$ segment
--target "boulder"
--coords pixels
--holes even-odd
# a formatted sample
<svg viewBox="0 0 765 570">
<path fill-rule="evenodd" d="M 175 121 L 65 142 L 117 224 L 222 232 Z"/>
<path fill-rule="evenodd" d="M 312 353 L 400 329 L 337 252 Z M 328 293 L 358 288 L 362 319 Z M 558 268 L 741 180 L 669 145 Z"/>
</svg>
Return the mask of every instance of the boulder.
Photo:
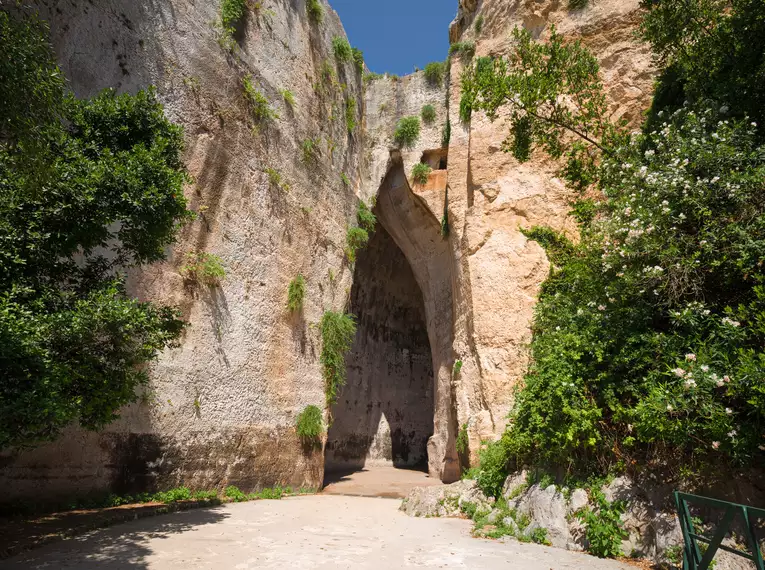
<svg viewBox="0 0 765 570">
<path fill-rule="evenodd" d="M 448 485 L 415 488 L 403 499 L 400 510 L 410 516 L 419 517 L 457 517 L 462 516 L 462 506 L 469 502 L 477 506 L 477 510 L 487 512 L 492 511 L 494 500 L 486 497 L 478 487 L 476 482 L 472 480 L 464 480 Z"/>
</svg>

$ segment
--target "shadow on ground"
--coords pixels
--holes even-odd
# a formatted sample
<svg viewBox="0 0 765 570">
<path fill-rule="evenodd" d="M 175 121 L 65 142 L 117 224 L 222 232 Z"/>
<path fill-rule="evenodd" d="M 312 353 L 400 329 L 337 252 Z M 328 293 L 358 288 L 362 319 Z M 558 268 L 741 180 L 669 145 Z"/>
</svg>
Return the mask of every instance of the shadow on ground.
<svg viewBox="0 0 765 570">
<path fill-rule="evenodd" d="M 63 543 L 57 542 L 3 561 L 0 565 L 3 569 L 22 569 L 33 570 L 37 568 L 50 568 L 50 563 L 45 560 L 51 549 L 55 549 L 59 553 L 56 567 L 61 569 L 76 568 L 80 570 L 96 569 L 103 570 L 133 570 L 149 568 L 149 558 L 153 552 L 148 546 L 149 541 L 170 537 L 172 535 L 188 532 L 198 527 L 222 522 L 230 516 L 221 506 L 184 511 L 130 522 L 108 529 L 92 532 L 70 539 Z"/>
</svg>

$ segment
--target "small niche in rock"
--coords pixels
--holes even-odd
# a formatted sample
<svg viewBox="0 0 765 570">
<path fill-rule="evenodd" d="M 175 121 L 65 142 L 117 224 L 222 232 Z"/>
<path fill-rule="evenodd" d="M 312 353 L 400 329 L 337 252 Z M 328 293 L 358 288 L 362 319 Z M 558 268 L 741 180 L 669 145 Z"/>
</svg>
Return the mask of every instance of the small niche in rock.
<svg viewBox="0 0 765 570">
<path fill-rule="evenodd" d="M 448 162 L 448 148 L 442 148 L 440 149 L 428 150 L 424 151 L 420 162 L 427 164 L 434 170 L 446 170 Z"/>
</svg>

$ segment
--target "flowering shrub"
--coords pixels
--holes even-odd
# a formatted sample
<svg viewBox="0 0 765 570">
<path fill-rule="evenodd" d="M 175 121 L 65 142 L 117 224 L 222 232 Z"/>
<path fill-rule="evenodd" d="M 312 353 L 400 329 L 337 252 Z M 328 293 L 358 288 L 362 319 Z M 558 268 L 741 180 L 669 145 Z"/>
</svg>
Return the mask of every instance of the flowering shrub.
<svg viewBox="0 0 765 570">
<path fill-rule="evenodd" d="M 765 290 L 762 264 L 765 257 L 765 148 L 754 145 L 755 124 L 725 120 L 717 111 L 680 110 L 666 120 L 660 131 L 636 136 L 601 164 L 600 175 L 606 199 L 593 207 L 595 215 L 581 223 L 581 241 L 577 246 L 548 230 L 536 228 L 526 233 L 545 247 L 554 265 L 536 310 L 532 348 L 533 364 L 524 390 L 520 393 L 509 433 L 513 454 L 549 461 L 589 459 L 595 456 L 608 460 L 665 451 L 693 458 L 725 458 L 740 464 L 762 459 L 765 448 Z"/>
<path fill-rule="evenodd" d="M 603 469 L 619 464 L 683 466 L 685 474 L 702 473 L 704 465 L 763 465 L 765 460 L 765 149 L 758 121 L 762 110 L 752 103 L 762 91 L 760 55 L 740 59 L 737 54 L 754 53 L 736 32 L 762 23 L 748 0 L 735 0 L 728 8 L 717 2 L 704 4 L 704 10 L 690 13 L 672 3 L 649 3 L 642 33 L 678 81 L 673 99 L 662 85 L 643 133 L 629 133 L 623 124 L 610 123 L 597 61 L 580 42 L 567 42 L 552 29 L 548 42 L 536 42 L 526 32 L 515 31 L 516 47 L 507 58 L 480 58 L 463 75 L 462 119 L 478 109 L 495 119 L 501 106 L 510 108 L 511 128 L 503 149 L 525 162 L 537 148 L 565 161 L 561 175 L 579 194 L 571 212 L 579 223 L 580 239 L 576 244 L 548 228 L 530 228 L 525 234 L 545 247 L 553 267 L 542 289 L 533 324 L 532 362 L 503 438 L 485 450 L 489 463 L 477 477 L 483 489 L 494 490 L 497 467 L 511 463 Z M 724 70 L 737 91 L 746 92 L 740 109 L 733 104 L 737 97 L 709 69 Z M 696 15 L 706 22 L 700 41 Z"/>
</svg>

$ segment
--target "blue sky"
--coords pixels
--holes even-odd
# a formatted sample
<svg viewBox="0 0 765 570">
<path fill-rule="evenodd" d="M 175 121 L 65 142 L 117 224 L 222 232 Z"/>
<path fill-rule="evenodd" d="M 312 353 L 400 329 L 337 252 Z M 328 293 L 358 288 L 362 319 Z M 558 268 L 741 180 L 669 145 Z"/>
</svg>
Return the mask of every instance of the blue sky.
<svg viewBox="0 0 765 570">
<path fill-rule="evenodd" d="M 412 73 L 415 65 L 422 69 L 428 62 L 446 59 L 448 49 L 448 27 L 457 11 L 458 0 L 329 0 L 330 5 L 340 16 L 351 44 L 364 52 L 365 60 L 371 71 L 379 73 L 389 72 L 399 75 Z"/>
</svg>

